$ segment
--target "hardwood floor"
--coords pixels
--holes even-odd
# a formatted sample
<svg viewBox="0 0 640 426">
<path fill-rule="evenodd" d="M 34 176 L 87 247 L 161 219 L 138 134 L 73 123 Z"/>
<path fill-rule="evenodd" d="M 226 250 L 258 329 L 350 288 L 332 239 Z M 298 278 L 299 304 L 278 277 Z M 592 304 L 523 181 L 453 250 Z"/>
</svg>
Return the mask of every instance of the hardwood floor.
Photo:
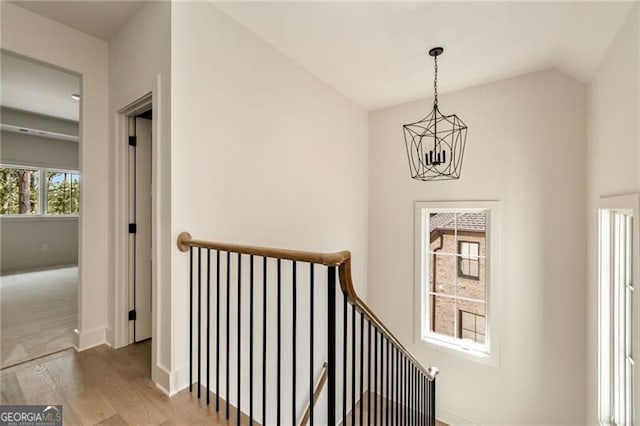
<svg viewBox="0 0 640 426">
<path fill-rule="evenodd" d="M 211 393 L 211 405 L 207 406 L 204 397 L 206 390 L 202 392 L 203 398 L 199 401 L 195 392 L 183 391 L 169 399 L 150 380 L 151 342 L 147 341 L 116 350 L 104 345 L 78 353 L 71 349 L 63 351 L 35 360 L 0 370 L 0 404 L 26 404 L 63 405 L 63 425 L 70 425 L 220 425 L 235 424 L 235 409 L 231 408 L 231 419 L 228 423 L 224 418 L 223 400 L 219 414 L 215 410 L 215 395 Z M 241 425 L 249 425 L 248 418 L 242 415 Z"/>
<path fill-rule="evenodd" d="M 63 404 L 64 425 L 93 425 L 97 424 L 120 425 L 178 425 L 191 424 L 226 425 L 223 412 L 215 413 L 215 404 L 208 406 L 186 390 L 169 399 L 150 381 L 150 341 L 116 350 L 103 346 L 77 353 L 73 350 L 67 350 L 0 371 L 0 404 Z M 243 418 L 242 424 L 249 423 Z"/>
</svg>

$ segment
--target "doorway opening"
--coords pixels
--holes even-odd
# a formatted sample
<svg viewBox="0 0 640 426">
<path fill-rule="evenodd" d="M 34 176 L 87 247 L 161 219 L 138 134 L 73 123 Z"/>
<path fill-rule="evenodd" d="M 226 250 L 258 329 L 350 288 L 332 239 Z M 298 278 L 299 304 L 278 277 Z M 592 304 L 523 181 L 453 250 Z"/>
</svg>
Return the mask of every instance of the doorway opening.
<svg viewBox="0 0 640 426">
<path fill-rule="evenodd" d="M 156 155 L 155 138 L 157 122 L 154 115 L 154 100 L 151 92 L 117 111 L 116 120 L 115 156 L 114 171 L 115 185 L 114 214 L 116 232 L 114 236 L 115 273 L 117 278 L 114 289 L 114 333 L 113 340 L 116 348 L 133 345 L 132 351 L 143 353 L 150 369 L 152 381 L 156 382 L 156 332 L 157 322 L 155 317 L 157 297 L 156 285 L 157 279 L 155 264 L 156 219 L 155 168 Z"/>
<path fill-rule="evenodd" d="M 73 347 L 78 326 L 79 294 L 78 264 L 81 172 L 79 131 L 80 125 L 81 76 L 77 74 L 25 57 L 1 51 L 1 76 L 2 96 L 0 128 L 2 143 L 0 154 L 0 233 L 1 237 L 0 264 L 0 368 L 5 368 Z"/>
<path fill-rule="evenodd" d="M 128 254 L 129 276 L 129 343 L 137 343 L 150 339 L 152 335 L 152 216 L 152 172 L 151 174 L 153 113 L 151 109 L 129 117 L 128 187 L 129 247 Z"/>
</svg>

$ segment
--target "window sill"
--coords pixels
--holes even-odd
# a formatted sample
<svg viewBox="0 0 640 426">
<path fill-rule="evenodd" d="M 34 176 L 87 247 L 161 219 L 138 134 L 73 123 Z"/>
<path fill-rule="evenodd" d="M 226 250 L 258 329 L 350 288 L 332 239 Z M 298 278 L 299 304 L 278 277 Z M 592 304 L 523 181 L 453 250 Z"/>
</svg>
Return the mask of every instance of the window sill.
<svg viewBox="0 0 640 426">
<path fill-rule="evenodd" d="M 476 348 L 464 347 L 455 343 L 428 336 L 423 336 L 417 343 L 424 347 L 426 347 L 437 350 L 456 357 L 497 368 L 499 365 L 497 354 L 484 351 Z"/>
</svg>

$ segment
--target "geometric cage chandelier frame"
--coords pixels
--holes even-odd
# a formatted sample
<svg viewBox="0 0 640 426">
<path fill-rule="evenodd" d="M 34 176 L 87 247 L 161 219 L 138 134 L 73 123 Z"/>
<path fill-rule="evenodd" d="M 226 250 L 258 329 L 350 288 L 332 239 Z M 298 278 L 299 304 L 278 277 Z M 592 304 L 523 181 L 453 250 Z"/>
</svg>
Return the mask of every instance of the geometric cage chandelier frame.
<svg viewBox="0 0 640 426">
<path fill-rule="evenodd" d="M 467 126 L 456 114 L 444 115 L 439 111 L 437 86 L 438 76 L 438 57 L 445 50 L 441 47 L 435 47 L 428 52 L 434 59 L 434 99 L 432 111 L 424 118 L 417 122 L 403 125 L 405 144 L 412 179 L 424 181 L 431 181 L 456 179 L 460 177 L 466 142 L 467 132 Z"/>
</svg>

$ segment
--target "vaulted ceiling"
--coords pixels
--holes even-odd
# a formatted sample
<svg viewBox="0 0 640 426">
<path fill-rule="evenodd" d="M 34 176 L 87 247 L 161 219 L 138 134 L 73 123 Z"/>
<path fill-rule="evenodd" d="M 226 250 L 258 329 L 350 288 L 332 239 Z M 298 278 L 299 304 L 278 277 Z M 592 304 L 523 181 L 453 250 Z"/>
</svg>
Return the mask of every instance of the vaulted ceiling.
<svg viewBox="0 0 640 426">
<path fill-rule="evenodd" d="M 445 52 L 439 61 L 440 74 L 439 85 L 441 92 L 455 90 L 543 69 L 556 68 L 583 82 L 588 82 L 618 30 L 634 6 L 634 2 L 601 1 L 547 2 L 413 2 L 409 1 L 385 2 L 354 1 L 350 2 L 307 2 L 239 1 L 215 3 L 222 11 L 319 78 L 364 108 L 372 110 L 432 95 L 433 62 L 426 52 L 433 46 L 444 46 Z M 141 1 L 13 1 L 18 5 L 106 41 L 110 40 L 147 2 Z"/>
<path fill-rule="evenodd" d="M 406 2 L 357 2 L 221 2 L 216 5 L 238 22 L 348 97 L 367 109 L 375 109 L 432 95 L 433 62 L 426 52 L 433 46 L 443 46 L 445 51 L 439 62 L 441 91 L 458 89 L 547 68 L 556 68 L 583 82 L 587 82 L 634 4 L 630 2 Z"/>
</svg>

